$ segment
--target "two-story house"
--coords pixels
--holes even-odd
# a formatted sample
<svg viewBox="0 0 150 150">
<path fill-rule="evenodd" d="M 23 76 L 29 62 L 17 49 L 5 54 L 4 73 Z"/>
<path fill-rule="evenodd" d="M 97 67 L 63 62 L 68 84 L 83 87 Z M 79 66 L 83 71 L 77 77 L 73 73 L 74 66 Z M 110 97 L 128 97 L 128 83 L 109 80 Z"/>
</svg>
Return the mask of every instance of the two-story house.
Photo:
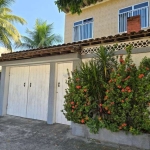
<svg viewBox="0 0 150 150">
<path fill-rule="evenodd" d="M 79 65 L 81 61 L 86 61 L 93 57 L 93 53 L 98 49 L 100 45 L 103 45 L 109 49 L 114 48 L 114 44 L 119 44 L 115 49 L 115 55 L 125 54 L 125 47 L 130 44 L 132 44 L 134 48 L 132 54 L 133 58 L 137 64 L 145 56 L 150 57 L 150 31 L 149 27 L 150 17 L 150 0 L 100 0 L 94 5 L 89 6 L 85 0 L 85 4 L 80 15 L 74 14 L 73 16 L 69 11 L 66 12 L 65 27 L 65 43 L 61 45 L 57 45 L 40 49 L 36 49 L 25 51 L 20 51 L 2 55 L 0 59 L 0 66 L 2 66 L 2 79 L 0 93 L 0 115 L 2 116 L 7 114 L 17 116 L 47 121 L 47 123 L 51 124 L 55 123 L 70 124 L 70 122 L 66 120 L 62 112 L 64 100 L 65 90 L 67 86 L 65 82 L 68 77 L 66 70 L 72 71 Z"/>
<path fill-rule="evenodd" d="M 127 31 L 127 17 L 130 17 L 140 15 L 141 17 L 141 29 L 147 29 L 149 26 L 149 21 L 150 17 L 149 12 L 149 0 L 104 0 L 94 5 L 86 6 L 82 9 L 82 12 L 79 16 L 78 14 L 72 15 L 70 12 L 66 13 L 65 26 L 65 43 L 75 42 L 80 41 L 86 40 L 94 38 L 106 37 L 111 35 L 113 36 L 117 34 L 126 33 Z"/>
</svg>

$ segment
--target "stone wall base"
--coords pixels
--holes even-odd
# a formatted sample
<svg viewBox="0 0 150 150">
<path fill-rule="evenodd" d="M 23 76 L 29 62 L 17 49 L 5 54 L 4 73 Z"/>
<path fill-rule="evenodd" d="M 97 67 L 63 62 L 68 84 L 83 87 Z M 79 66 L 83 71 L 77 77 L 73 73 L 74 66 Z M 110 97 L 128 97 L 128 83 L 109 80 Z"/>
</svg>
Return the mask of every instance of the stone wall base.
<svg viewBox="0 0 150 150">
<path fill-rule="evenodd" d="M 123 145 L 132 147 L 146 150 L 150 150 L 150 134 L 135 135 L 129 134 L 131 133 L 126 134 L 126 133 L 122 131 L 118 132 L 112 132 L 106 129 L 100 129 L 98 134 L 94 134 L 90 133 L 88 128 L 84 125 L 73 123 L 71 125 L 72 130 L 72 134 L 76 136 L 79 136 L 91 139 L 99 140 L 98 141 L 106 143 L 107 141 L 108 145 L 110 143 L 117 145 L 116 144 L 121 146 Z"/>
</svg>

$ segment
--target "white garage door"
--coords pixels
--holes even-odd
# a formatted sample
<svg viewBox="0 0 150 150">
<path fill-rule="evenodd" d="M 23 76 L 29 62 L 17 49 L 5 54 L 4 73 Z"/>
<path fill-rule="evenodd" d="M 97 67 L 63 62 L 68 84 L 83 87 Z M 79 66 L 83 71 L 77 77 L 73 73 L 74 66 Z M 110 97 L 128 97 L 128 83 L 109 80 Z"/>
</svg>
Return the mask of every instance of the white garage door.
<svg viewBox="0 0 150 150">
<path fill-rule="evenodd" d="M 67 120 L 61 111 L 62 110 L 64 109 L 64 96 L 66 93 L 65 94 L 65 89 L 67 89 L 68 85 L 67 87 L 66 81 L 68 78 L 67 69 L 69 69 L 69 71 L 72 71 L 72 63 L 60 63 L 59 65 L 58 63 L 57 79 L 57 93 L 56 108 L 56 123 L 58 123 L 70 125 L 71 123 L 72 122 L 68 121 Z"/>
<path fill-rule="evenodd" d="M 11 68 L 10 71 L 10 79 L 9 88 L 8 103 L 7 114 L 17 116 L 41 120 L 47 120 L 48 100 L 49 88 L 49 84 L 50 66 L 48 65 L 40 65 L 40 66 L 20 67 Z"/>
<path fill-rule="evenodd" d="M 27 98 L 28 82 L 29 71 L 29 67 L 17 67 L 15 68 L 11 68 L 10 71 L 10 75 L 9 90 L 8 101 L 7 114 L 13 115 L 16 116 L 26 117 L 26 110 Z"/>
</svg>

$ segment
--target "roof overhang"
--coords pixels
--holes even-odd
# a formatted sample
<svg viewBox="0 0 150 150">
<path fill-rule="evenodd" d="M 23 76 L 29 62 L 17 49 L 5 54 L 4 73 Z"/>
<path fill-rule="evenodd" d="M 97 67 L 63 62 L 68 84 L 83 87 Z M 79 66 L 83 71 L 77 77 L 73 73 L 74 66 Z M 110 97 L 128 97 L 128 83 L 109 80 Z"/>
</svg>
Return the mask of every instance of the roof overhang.
<svg viewBox="0 0 150 150">
<path fill-rule="evenodd" d="M 113 43 L 115 44 L 120 42 L 127 41 L 131 41 L 144 38 L 150 37 L 150 29 L 145 30 L 141 30 L 138 32 L 132 32 L 129 34 L 127 33 L 119 34 L 112 36 L 104 37 L 93 39 L 76 42 L 59 45 L 56 45 L 49 47 L 42 48 L 29 50 L 22 51 L 9 53 L 7 54 L 2 54 L 2 57 L 0 57 L 0 62 L 17 60 L 26 59 L 28 59 L 40 57 L 52 56 L 65 54 L 76 53 L 81 53 L 82 48 L 86 46 L 99 45 L 103 45 Z"/>
</svg>

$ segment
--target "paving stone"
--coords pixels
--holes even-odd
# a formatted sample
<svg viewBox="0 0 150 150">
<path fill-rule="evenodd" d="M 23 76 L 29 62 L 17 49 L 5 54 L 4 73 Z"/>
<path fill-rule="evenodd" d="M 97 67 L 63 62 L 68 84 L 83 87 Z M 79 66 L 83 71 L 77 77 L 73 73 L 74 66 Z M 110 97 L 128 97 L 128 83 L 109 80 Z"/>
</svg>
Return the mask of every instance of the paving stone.
<svg viewBox="0 0 150 150">
<path fill-rule="evenodd" d="M 125 147 L 119 148 L 118 148 L 112 145 L 112 146 L 92 140 L 73 136 L 71 134 L 70 127 L 66 125 L 56 124 L 52 125 L 48 125 L 46 122 L 22 118 L 10 116 L 6 116 L 4 117 L 0 117 L 0 150 L 120 150 Z"/>
</svg>

